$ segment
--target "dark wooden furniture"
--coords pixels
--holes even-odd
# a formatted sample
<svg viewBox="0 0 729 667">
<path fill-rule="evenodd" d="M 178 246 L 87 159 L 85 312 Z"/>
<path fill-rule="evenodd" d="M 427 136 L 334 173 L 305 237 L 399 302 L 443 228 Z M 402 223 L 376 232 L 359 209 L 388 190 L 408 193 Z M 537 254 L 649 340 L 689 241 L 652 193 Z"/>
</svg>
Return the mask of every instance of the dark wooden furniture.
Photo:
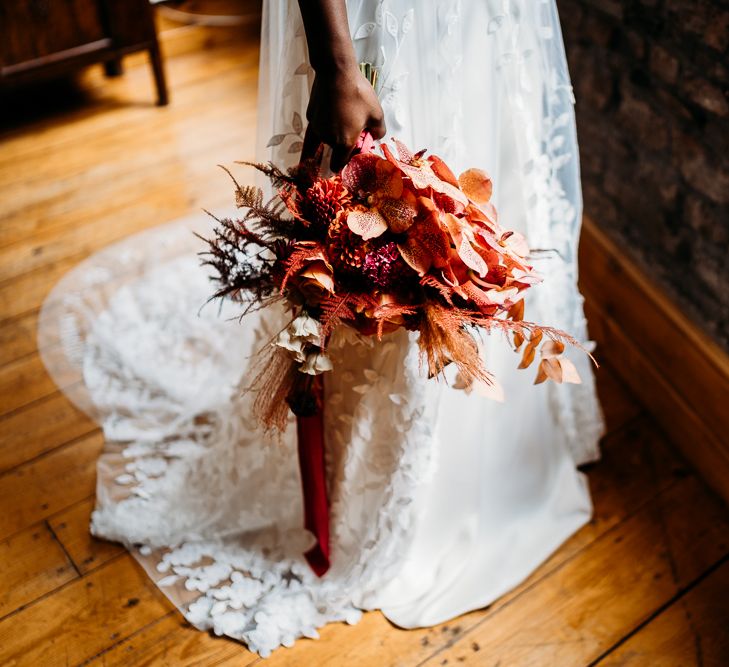
<svg viewBox="0 0 729 667">
<path fill-rule="evenodd" d="M 127 53 L 148 50 L 157 91 L 157 103 L 167 105 L 168 97 L 162 60 L 149 0 L 0 0 L 0 87 L 7 87 L 25 81 L 58 75 L 89 64 L 102 62 L 109 76 L 121 74 L 121 58 Z"/>
</svg>

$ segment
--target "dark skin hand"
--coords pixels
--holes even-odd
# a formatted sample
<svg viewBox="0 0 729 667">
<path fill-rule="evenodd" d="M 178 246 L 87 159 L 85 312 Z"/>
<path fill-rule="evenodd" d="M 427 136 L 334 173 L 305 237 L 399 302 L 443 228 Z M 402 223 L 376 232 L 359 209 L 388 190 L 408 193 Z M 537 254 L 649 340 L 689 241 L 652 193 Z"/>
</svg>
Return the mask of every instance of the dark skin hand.
<svg viewBox="0 0 729 667">
<path fill-rule="evenodd" d="M 386 133 L 383 111 L 372 86 L 360 72 L 349 32 L 345 0 L 299 0 L 309 51 L 310 61 L 315 72 L 315 76 L 307 112 L 308 128 L 302 158 L 312 157 L 321 141 L 333 148 L 330 163 L 331 171 L 338 172 L 345 166 L 362 131 L 366 129 L 376 139 L 381 139 Z"/>
</svg>

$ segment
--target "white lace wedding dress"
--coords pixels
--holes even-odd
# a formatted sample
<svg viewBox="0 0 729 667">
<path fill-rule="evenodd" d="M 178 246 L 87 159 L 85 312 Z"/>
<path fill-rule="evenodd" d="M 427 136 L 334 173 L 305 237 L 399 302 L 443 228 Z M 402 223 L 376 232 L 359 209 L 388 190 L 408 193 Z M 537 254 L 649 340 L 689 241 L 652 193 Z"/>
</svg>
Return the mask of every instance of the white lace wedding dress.
<svg viewBox="0 0 729 667">
<path fill-rule="evenodd" d="M 422 376 L 412 336 L 402 331 L 371 347 L 343 341 L 334 353 L 335 370 L 326 377 L 326 435 L 331 506 L 332 568 L 319 580 L 301 557 L 313 539 L 303 528 L 302 498 L 293 431 L 280 443 L 268 441 L 258 432 L 244 387 L 249 379 L 250 358 L 281 322 L 281 312 L 250 316 L 239 323 L 230 304 L 203 306 L 213 288 L 195 253 L 203 249 L 190 230 L 207 231 L 211 225 L 203 214 L 131 237 L 89 258 L 60 282 L 43 307 L 39 336 L 44 361 L 60 386 L 102 425 L 108 443 L 98 466 L 98 500 L 92 523 L 93 534 L 125 543 L 191 623 L 240 640 L 264 656 L 331 621 L 357 622 L 362 610 L 380 608 L 395 624 L 407 628 L 434 624 L 488 604 L 518 583 L 591 516 L 589 493 L 576 464 L 596 458 L 602 422 L 590 367 L 583 354 L 572 354 L 583 380 L 582 386 L 531 385 L 534 371 L 517 371 L 518 359 L 504 339 L 487 340 L 487 364 L 505 387 L 506 401 L 495 403 Z M 415 149 L 429 148 L 458 170 L 475 165 L 489 171 L 495 182 L 495 201 L 505 226 L 525 232 L 533 247 L 553 250 L 536 263 L 546 280 L 527 300 L 528 318 L 562 328 L 585 341 L 582 301 L 576 287 L 576 250 L 582 208 L 571 92 L 554 0 L 348 0 L 349 16 L 357 55 L 381 68 L 378 90 L 390 133 Z M 265 1 L 260 82 L 259 157 L 290 165 L 299 153 L 311 74 L 297 3 Z"/>
</svg>

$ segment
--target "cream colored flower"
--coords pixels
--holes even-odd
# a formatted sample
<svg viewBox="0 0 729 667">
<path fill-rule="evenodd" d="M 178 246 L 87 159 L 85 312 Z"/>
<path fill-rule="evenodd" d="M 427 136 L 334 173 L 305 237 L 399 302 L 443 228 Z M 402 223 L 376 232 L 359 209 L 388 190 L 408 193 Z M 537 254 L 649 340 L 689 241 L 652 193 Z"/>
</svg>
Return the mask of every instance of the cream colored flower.
<svg viewBox="0 0 729 667">
<path fill-rule="evenodd" d="M 289 327 L 280 333 L 276 339 L 274 344 L 290 352 L 292 357 L 297 361 L 302 362 L 306 359 L 306 355 L 304 349 L 307 343 L 304 339 L 292 337 Z"/>
<path fill-rule="evenodd" d="M 315 319 L 304 313 L 302 313 L 292 321 L 288 328 L 291 338 L 304 340 L 309 343 L 318 343 L 321 335 L 320 323 Z"/>
<path fill-rule="evenodd" d="M 312 352 L 307 355 L 305 360 L 299 369 L 302 372 L 311 375 L 317 375 L 332 370 L 333 365 L 329 357 L 320 352 Z"/>
</svg>

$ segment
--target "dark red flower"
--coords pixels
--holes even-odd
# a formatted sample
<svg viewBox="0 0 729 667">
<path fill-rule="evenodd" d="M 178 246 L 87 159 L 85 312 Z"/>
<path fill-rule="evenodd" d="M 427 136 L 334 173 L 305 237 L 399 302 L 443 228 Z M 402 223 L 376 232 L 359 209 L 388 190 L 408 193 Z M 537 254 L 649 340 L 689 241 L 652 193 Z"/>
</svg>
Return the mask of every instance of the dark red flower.
<svg viewBox="0 0 729 667">
<path fill-rule="evenodd" d="M 374 284 L 383 289 L 388 290 L 393 288 L 405 277 L 407 272 L 412 272 L 402 259 L 396 243 L 388 242 L 367 254 L 364 261 L 363 272 Z"/>
</svg>

